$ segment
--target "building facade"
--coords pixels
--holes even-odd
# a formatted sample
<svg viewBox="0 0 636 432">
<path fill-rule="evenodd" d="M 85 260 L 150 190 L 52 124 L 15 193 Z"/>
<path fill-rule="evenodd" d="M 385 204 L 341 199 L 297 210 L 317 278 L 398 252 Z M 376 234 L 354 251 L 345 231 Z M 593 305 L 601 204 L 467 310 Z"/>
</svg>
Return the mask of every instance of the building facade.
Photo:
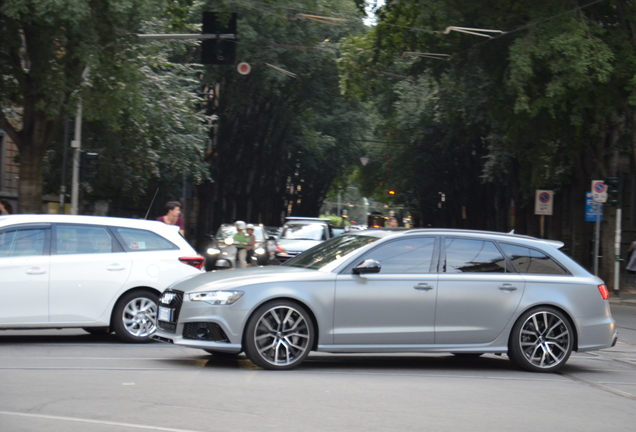
<svg viewBox="0 0 636 432">
<path fill-rule="evenodd" d="M 6 199 L 12 204 L 14 211 L 17 210 L 18 185 L 19 173 L 16 159 L 18 151 L 15 145 L 4 131 L 0 128 L 0 198 Z"/>
</svg>

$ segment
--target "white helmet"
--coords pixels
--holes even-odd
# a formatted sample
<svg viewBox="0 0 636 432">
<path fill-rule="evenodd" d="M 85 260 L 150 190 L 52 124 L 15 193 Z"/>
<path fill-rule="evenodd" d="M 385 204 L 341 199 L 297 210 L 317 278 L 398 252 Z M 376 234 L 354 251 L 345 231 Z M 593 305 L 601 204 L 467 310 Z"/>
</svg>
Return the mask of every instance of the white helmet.
<svg viewBox="0 0 636 432">
<path fill-rule="evenodd" d="M 235 224 L 236 227 L 241 229 L 244 230 L 246 229 L 246 223 L 244 221 L 238 220 L 240 221 L 236 221 Z"/>
<path fill-rule="evenodd" d="M 252 224 L 247 224 L 246 229 L 254 229 L 254 225 Z"/>
</svg>

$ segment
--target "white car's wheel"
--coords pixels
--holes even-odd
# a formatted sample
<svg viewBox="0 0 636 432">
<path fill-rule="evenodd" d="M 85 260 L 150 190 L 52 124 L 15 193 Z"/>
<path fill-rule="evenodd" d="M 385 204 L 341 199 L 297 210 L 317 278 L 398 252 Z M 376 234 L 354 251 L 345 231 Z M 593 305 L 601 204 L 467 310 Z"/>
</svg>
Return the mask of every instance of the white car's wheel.
<svg viewBox="0 0 636 432">
<path fill-rule="evenodd" d="M 285 300 L 276 300 L 267 303 L 258 308 L 248 321 L 245 336 L 245 352 L 247 356 L 253 363 L 266 369 L 277 370 L 284 370 L 294 368 L 303 362 L 313 347 L 315 333 L 312 321 L 307 311 L 301 306 L 296 303 Z"/>
<path fill-rule="evenodd" d="M 150 341 L 150 335 L 155 332 L 155 326 L 157 310 L 158 295 L 152 291 L 146 290 L 136 290 L 123 295 L 116 304 L 113 314 L 112 327 L 119 338 L 126 342 L 135 343 L 145 343 Z"/>
<path fill-rule="evenodd" d="M 542 307 L 527 311 L 521 316 L 513 327 L 510 339 L 508 355 L 512 361 L 522 369 L 535 372 L 554 372 L 561 368 L 567 361 L 573 349 L 574 333 L 568 318 L 560 311 L 551 307 Z"/>
</svg>

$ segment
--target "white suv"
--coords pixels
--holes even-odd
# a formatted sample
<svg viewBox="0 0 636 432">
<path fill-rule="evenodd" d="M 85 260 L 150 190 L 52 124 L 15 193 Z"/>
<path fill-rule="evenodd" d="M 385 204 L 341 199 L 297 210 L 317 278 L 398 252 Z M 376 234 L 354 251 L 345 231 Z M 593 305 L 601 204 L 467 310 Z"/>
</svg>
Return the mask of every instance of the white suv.
<svg viewBox="0 0 636 432">
<path fill-rule="evenodd" d="M 158 295 L 172 283 L 201 273 L 204 261 L 180 234 L 177 227 L 154 221 L 106 217 L 59 215 L 9 215 L 0 218 L 0 329 L 81 328 L 90 333 L 114 331 L 125 342 L 148 342 L 155 328 Z"/>
</svg>

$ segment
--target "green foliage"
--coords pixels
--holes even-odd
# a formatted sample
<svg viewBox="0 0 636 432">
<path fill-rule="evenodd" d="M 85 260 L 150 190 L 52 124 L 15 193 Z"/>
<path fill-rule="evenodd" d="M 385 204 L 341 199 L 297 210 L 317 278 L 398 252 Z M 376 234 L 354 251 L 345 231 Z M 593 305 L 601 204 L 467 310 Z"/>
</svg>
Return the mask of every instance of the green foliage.
<svg viewBox="0 0 636 432">
<path fill-rule="evenodd" d="M 210 155 L 213 183 L 203 201 L 219 203 L 210 207 L 204 219 L 213 224 L 236 218 L 278 224 L 285 209 L 296 215 L 316 216 L 332 182 L 349 174 L 351 165 L 359 158 L 359 141 L 368 127 L 368 121 L 359 102 L 341 97 L 336 62 L 342 37 L 361 31 L 363 27 L 353 3 L 319 0 L 304 2 L 300 9 L 295 2 L 277 1 L 265 5 L 239 4 L 231 2 L 216 6 L 218 11 L 232 10 L 238 12 L 239 42 L 237 48 L 237 61 L 246 61 L 252 66 L 251 74 L 244 76 L 237 74 L 234 68 L 211 67 L 206 70 L 204 81 L 211 89 L 220 86 L 218 106 L 210 106 L 208 114 L 219 115 L 217 141 Z M 299 13 L 342 18 L 349 21 L 334 21 L 333 25 L 302 17 Z M 290 71 L 296 77 L 291 77 L 268 65 Z"/>
<path fill-rule="evenodd" d="M 575 3 L 454 0 L 422 1 L 388 1 L 379 11 L 377 27 L 367 34 L 346 39 L 339 65 L 344 92 L 352 97 L 364 97 L 380 114 L 375 130 L 377 140 L 390 139 L 405 144 L 373 149 L 371 162 L 358 173 L 357 179 L 366 193 L 381 193 L 387 183 L 401 192 L 395 198 L 421 213 L 422 221 L 459 227 L 462 206 L 479 228 L 506 227 L 502 209 L 513 198 L 520 209 L 531 209 L 535 189 L 546 188 L 564 192 L 588 183 L 593 168 L 605 172 L 612 169 L 612 151 L 629 149 L 625 144 L 634 142 L 631 123 L 634 113 L 634 66 L 636 50 L 633 41 L 635 9 L 631 3 L 620 0 L 602 2 L 580 8 Z M 489 39 L 453 31 L 443 31 L 450 26 L 502 30 L 508 33 Z M 450 54 L 450 61 L 403 55 L 407 52 Z M 400 167 L 399 176 L 383 162 L 382 154 L 391 154 L 391 161 Z M 443 206 L 439 201 L 439 192 L 445 192 L 446 200 Z M 492 207 L 500 210 L 488 216 Z"/>
</svg>

